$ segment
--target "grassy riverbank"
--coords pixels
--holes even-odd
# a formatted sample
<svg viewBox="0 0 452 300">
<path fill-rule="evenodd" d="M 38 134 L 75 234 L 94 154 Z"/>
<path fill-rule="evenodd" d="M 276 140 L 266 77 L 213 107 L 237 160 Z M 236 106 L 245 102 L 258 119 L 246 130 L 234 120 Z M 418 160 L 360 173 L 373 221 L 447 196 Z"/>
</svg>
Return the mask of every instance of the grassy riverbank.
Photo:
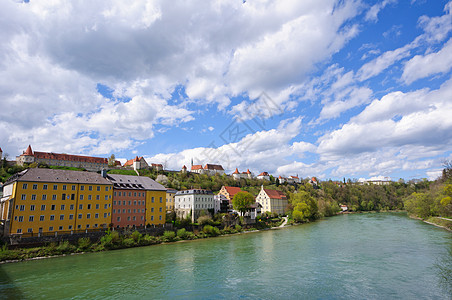
<svg viewBox="0 0 452 300">
<path fill-rule="evenodd" d="M 202 230 L 194 232 L 188 231 L 183 228 L 176 231 L 166 231 L 160 236 L 144 235 L 136 231 L 121 236 L 117 231 L 110 231 L 96 242 L 92 242 L 89 238 L 80 238 L 76 244 L 72 244 L 67 241 L 56 243 L 50 243 L 46 246 L 27 248 L 8 249 L 8 245 L 3 245 L 0 249 L 0 263 L 21 261 L 41 258 L 75 254 L 79 253 L 96 252 L 161 244 L 162 243 L 175 242 L 185 240 L 193 240 L 255 231 L 269 229 L 279 225 L 283 221 L 279 221 L 272 224 L 256 224 L 256 227 L 243 228 L 239 225 L 222 229 L 209 225 L 205 225 Z"/>
</svg>

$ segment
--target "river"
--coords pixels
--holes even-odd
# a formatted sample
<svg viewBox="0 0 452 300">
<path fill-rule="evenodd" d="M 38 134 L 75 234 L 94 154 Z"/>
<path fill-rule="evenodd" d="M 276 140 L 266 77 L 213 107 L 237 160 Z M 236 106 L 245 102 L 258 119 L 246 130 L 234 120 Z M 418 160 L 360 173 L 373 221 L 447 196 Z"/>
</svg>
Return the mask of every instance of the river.
<svg viewBox="0 0 452 300">
<path fill-rule="evenodd" d="M 445 230 L 408 218 L 404 213 L 380 213 L 341 215 L 309 224 L 274 230 L 170 244 L 62 257 L 0 265 L 0 298 L 55 299 L 67 298 L 82 299 L 171 299 L 175 298 L 220 299 L 255 298 L 260 299 L 445 299 L 452 298 L 438 284 L 438 263 L 447 259 L 448 250 L 452 245 L 452 234 Z"/>
</svg>

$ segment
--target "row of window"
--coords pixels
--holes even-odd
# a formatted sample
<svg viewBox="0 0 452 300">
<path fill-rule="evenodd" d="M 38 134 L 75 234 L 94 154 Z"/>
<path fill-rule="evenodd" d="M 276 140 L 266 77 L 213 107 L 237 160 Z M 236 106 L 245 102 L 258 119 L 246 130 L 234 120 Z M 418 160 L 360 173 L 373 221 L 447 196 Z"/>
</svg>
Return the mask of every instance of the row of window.
<svg viewBox="0 0 452 300">
<path fill-rule="evenodd" d="M 145 209 L 133 209 L 133 213 L 145 213 Z M 127 213 L 132 213 L 132 210 L 130 209 L 122 209 L 122 213 L 126 213 L 127 210 Z M 117 213 L 121 213 L 121 209 L 113 209 L 113 214 Z"/>
<path fill-rule="evenodd" d="M 113 204 L 114 205 L 121 205 L 121 202 L 122 202 L 122 205 L 126 205 L 126 203 L 130 206 L 131 204 L 132 206 L 132 204 L 131 200 L 127 201 L 123 200 L 124 201 L 119 201 L 120 200 L 116 201 L 114 199 Z M 138 203 L 137 200 L 134 200 L 133 203 L 133 205 L 145 205 L 145 201 L 138 200 Z"/>
<path fill-rule="evenodd" d="M 22 189 L 28 189 L 28 183 L 23 183 L 22 185 Z M 37 190 L 38 188 L 38 184 L 32 184 L 32 188 L 33 190 Z M 69 186 L 65 184 L 62 185 L 62 190 L 67 190 Z M 43 184 L 42 188 L 43 190 L 47 190 L 48 188 L 48 184 Z M 75 191 L 76 189 L 76 185 L 70 185 L 71 190 Z M 58 184 L 54 184 L 53 186 L 53 190 L 58 190 Z M 111 190 L 111 186 L 105 186 L 105 191 L 107 191 Z M 80 185 L 80 189 L 81 191 L 85 190 L 85 185 Z M 92 185 L 88 185 L 88 190 L 91 191 L 93 190 L 93 186 Z M 96 186 L 97 191 L 101 191 L 101 186 Z"/>
<path fill-rule="evenodd" d="M 86 207 L 88 209 L 92 209 L 90 208 L 95 207 L 95 209 L 100 209 L 100 204 L 95 204 L 95 206 L 91 204 L 87 204 Z M 17 205 L 16 204 L 15 209 L 21 211 L 25 211 L 25 205 Z M 36 205 L 30 205 L 30 211 L 35 211 L 36 207 Z M 44 203 L 40 208 L 41 211 L 45 211 L 46 210 L 46 206 Z M 60 210 L 65 210 L 66 206 L 67 205 L 64 204 L 60 205 Z M 56 205 L 50 205 L 50 210 L 56 210 Z M 109 204 L 104 204 L 104 210 L 112 206 Z M 73 210 L 74 208 L 74 204 L 70 204 L 72 205 L 69 205 L 69 210 Z M 82 210 L 83 208 L 83 204 L 79 204 L 79 209 Z"/>
<path fill-rule="evenodd" d="M 61 196 L 61 200 L 75 200 L 75 194 L 67 194 L 67 196 L 64 192 Z M 21 200 L 25 200 L 27 199 L 27 195 L 25 194 L 21 194 Z M 36 194 L 32 194 L 31 196 L 31 200 L 35 200 L 37 199 L 37 195 Z M 47 194 L 43 194 L 41 197 L 41 200 L 47 200 Z M 111 199 L 111 195 L 105 195 L 104 197 L 104 201 L 105 200 Z M 53 194 L 52 196 L 52 200 L 56 200 L 58 199 L 57 195 Z M 92 200 L 92 195 L 87 195 L 87 200 Z M 84 195 L 80 195 L 80 200 L 84 200 Z M 96 200 L 100 200 L 100 195 L 96 195 Z"/>
<path fill-rule="evenodd" d="M 62 231 L 64 230 L 64 226 L 59 226 L 58 229 L 58 231 Z M 73 230 L 73 226 L 72 225 L 68 225 L 67 230 Z M 48 231 L 52 232 L 53 230 L 54 232 L 54 226 L 50 226 Z M 27 231 L 28 233 L 32 233 L 33 231 L 33 229 L 32 228 L 28 228 Z M 80 223 L 78 226 L 77 224 L 77 229 L 82 229 L 82 225 Z M 20 227 L 18 230 L 17 228 L 17 233 L 22 233 L 22 229 Z M 90 228 L 90 224 L 86 224 L 86 227 L 84 228 L 88 229 Z M 99 226 L 98 224 L 94 224 L 93 227 L 94 228 L 98 228 Z M 39 232 L 43 232 L 43 228 L 41 226 L 39 229 Z"/>
<path fill-rule="evenodd" d="M 14 220 L 20 222 L 24 222 L 24 216 L 15 216 Z M 28 222 L 32 222 L 35 221 L 35 216 L 31 215 L 28 218 Z M 61 221 L 65 220 L 65 216 L 66 215 L 63 214 L 59 215 L 59 220 Z M 45 221 L 45 215 L 40 215 L 39 217 L 39 221 Z M 74 214 L 69 214 L 68 216 L 68 220 L 73 220 L 74 218 Z M 55 215 L 50 215 L 49 219 L 50 221 L 54 221 L 55 219 Z M 86 213 L 86 219 L 91 219 L 92 214 L 88 213 L 87 215 Z M 111 213 L 104 213 L 103 217 L 106 218 L 111 215 L 109 214 Z M 78 214 L 77 217 L 79 219 L 83 219 L 83 214 Z M 94 214 L 94 218 L 97 219 L 99 218 L 99 213 L 95 213 L 97 214 Z"/>
<path fill-rule="evenodd" d="M 132 196 L 132 192 L 128 191 L 130 192 L 123 192 L 119 191 L 118 192 L 114 191 L 114 196 L 127 196 L 127 193 L 128 193 L 129 198 L 130 197 Z M 145 196 L 145 192 L 138 192 L 138 197 L 143 197 Z M 137 192 L 133 192 L 133 196 L 135 197 L 137 197 Z"/>
<path fill-rule="evenodd" d="M 134 216 L 130 217 L 132 216 L 128 216 L 127 219 L 127 221 L 132 221 L 130 220 L 136 221 L 136 217 Z M 119 215 L 117 218 L 117 222 L 120 222 L 121 221 L 121 217 Z M 162 216 L 160 214 L 159 218 L 160 222 L 162 220 Z M 154 221 L 154 216 L 151 216 L 151 221 Z M 141 220 L 144 220 L 144 218 L 145 217 L 141 216 Z"/>
<path fill-rule="evenodd" d="M 210 198 L 202 197 L 200 198 L 195 198 L 194 201 L 197 202 L 210 202 L 214 201 L 214 198 L 208 197 Z M 181 198 L 175 199 L 175 202 L 185 202 L 186 198 L 184 197 L 183 196 L 181 200 Z M 191 197 L 187 198 L 187 202 L 188 200 L 189 202 L 193 200 L 193 198 L 189 198 Z"/>
<path fill-rule="evenodd" d="M 209 208 L 213 208 L 213 204 L 195 204 L 194 207 L 195 209 L 200 208 L 204 208 L 208 209 Z M 178 203 L 177 208 L 186 208 L 185 205 L 186 204 L 179 204 Z M 190 210 L 191 206 L 190 203 L 189 205 L 188 203 L 187 208 L 189 208 Z"/>
</svg>

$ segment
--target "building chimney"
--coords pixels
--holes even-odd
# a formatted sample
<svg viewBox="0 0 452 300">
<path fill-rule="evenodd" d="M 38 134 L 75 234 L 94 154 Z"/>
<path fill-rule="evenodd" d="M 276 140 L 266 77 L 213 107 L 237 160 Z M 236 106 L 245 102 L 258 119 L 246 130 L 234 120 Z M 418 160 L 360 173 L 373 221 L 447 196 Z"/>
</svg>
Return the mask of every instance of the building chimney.
<svg viewBox="0 0 452 300">
<path fill-rule="evenodd" d="M 105 178 L 107 177 L 107 170 L 106 169 L 102 169 L 101 172 L 102 177 Z"/>
</svg>

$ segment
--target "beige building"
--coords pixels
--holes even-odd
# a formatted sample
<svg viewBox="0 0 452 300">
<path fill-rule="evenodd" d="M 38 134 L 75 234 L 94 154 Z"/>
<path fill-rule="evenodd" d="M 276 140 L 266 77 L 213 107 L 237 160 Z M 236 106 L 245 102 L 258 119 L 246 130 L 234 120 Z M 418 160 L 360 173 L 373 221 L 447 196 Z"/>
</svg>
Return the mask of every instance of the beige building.
<svg viewBox="0 0 452 300">
<path fill-rule="evenodd" d="M 286 196 L 283 192 L 276 190 L 264 189 L 262 184 L 260 192 L 256 198 L 256 202 L 258 202 L 262 207 L 262 212 L 267 212 L 280 214 L 285 214 L 287 209 L 288 201 Z"/>
<path fill-rule="evenodd" d="M 172 189 L 167 188 L 166 193 L 166 211 L 169 212 L 174 210 L 175 196 L 178 190 Z"/>
</svg>

